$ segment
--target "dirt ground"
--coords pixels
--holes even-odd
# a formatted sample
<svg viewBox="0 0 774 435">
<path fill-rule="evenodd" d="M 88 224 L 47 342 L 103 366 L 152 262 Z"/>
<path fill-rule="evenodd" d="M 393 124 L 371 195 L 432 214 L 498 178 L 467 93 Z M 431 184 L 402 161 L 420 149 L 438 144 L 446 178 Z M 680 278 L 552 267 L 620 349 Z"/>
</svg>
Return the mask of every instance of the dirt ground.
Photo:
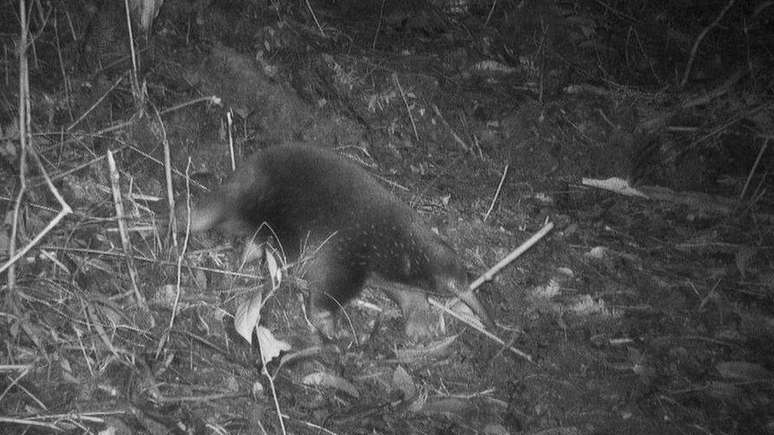
<svg viewBox="0 0 774 435">
<path fill-rule="evenodd" d="M 774 5 L 767 1 L 720 2 L 416 1 L 249 1 L 167 0 L 146 28 L 139 12 L 162 2 L 136 0 L 130 39 L 123 1 L 0 1 L 2 72 L 0 76 L 0 365 L 0 433 L 202 434 L 279 433 L 306 434 L 774 434 L 774 199 L 769 171 L 774 167 Z M 490 336 L 438 310 L 439 337 L 418 344 L 405 337 L 400 311 L 379 291 L 370 287 L 345 308 L 347 336 L 333 342 L 323 341 L 305 320 L 303 266 L 266 253 L 263 261 L 242 262 L 246 242 L 214 232 L 173 237 L 164 222 L 170 197 L 195 200 L 227 178 L 232 166 L 259 149 L 286 143 L 325 147 L 351 158 L 422 215 L 457 251 L 473 279 L 485 272 L 550 223 L 553 229 L 476 290 L 496 321 Z M 249 344 L 240 334 L 244 312 L 258 328 Z M 260 310 L 249 303 L 268 295 Z"/>
</svg>

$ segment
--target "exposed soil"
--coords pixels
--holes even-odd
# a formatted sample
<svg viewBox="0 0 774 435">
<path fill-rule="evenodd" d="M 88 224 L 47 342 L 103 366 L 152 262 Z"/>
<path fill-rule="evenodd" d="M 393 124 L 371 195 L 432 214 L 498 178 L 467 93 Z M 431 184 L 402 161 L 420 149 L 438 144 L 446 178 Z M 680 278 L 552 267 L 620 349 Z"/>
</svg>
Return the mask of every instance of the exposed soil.
<svg viewBox="0 0 774 435">
<path fill-rule="evenodd" d="M 0 0 L 0 41 L 4 47 L 0 91 L 0 290 L 0 365 L 0 433 L 349 433 L 716 434 L 774 433 L 774 199 L 769 171 L 774 167 L 774 5 L 770 2 L 656 2 L 338 1 L 280 2 L 167 0 L 146 33 L 135 19 L 133 52 L 123 2 L 57 1 L 29 5 L 28 72 L 19 63 L 19 2 Z M 259 149 L 285 143 L 329 147 L 356 161 L 417 211 L 457 249 L 472 277 L 479 276 L 551 221 L 555 229 L 476 291 L 492 312 L 501 344 L 440 311 L 437 320 L 444 333 L 432 342 L 414 343 L 404 335 L 401 313 L 380 291 L 370 288 L 345 308 L 347 335 L 334 342 L 323 341 L 304 318 L 303 264 L 285 263 L 277 252 L 262 261 L 241 261 L 246 243 L 214 232 L 173 238 L 161 219 L 169 208 L 166 168 L 177 200 L 195 199 L 219 184 L 242 159 Z M 260 311 L 260 329 L 248 344 L 233 319 L 261 294 L 272 294 Z M 20 92 L 30 108 L 29 136 L 22 142 L 20 132 Z M 272 292 L 272 260 L 277 258 L 283 281 Z M 614 176 L 629 189 L 612 189 Z M 18 84 L 28 76 L 28 97 Z"/>
</svg>

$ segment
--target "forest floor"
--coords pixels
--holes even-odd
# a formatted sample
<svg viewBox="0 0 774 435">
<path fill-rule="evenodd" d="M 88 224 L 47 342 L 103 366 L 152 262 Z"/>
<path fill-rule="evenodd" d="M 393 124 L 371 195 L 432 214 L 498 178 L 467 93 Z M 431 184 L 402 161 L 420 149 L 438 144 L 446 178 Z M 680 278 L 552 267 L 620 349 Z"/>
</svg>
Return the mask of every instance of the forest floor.
<svg viewBox="0 0 774 435">
<path fill-rule="evenodd" d="M 0 36 L 5 48 L 0 127 L 0 264 L 2 268 L 0 433 L 298 433 L 667 434 L 774 433 L 774 199 L 771 190 L 774 84 L 771 73 L 774 11 L 769 2 L 702 9 L 702 19 L 682 24 L 679 9 L 614 2 L 573 9 L 560 2 L 447 2 L 332 2 L 219 2 L 167 0 L 146 39 L 139 35 L 133 66 L 122 3 L 58 2 L 32 4 L 28 71 L 19 70 L 11 48 L 20 35 L 17 3 L 3 0 L 0 25 L 17 33 Z M 270 338 L 249 343 L 236 332 L 235 315 L 279 274 L 270 261 L 241 264 L 243 242 L 210 232 L 174 241 L 158 221 L 167 208 L 169 186 L 177 199 L 196 198 L 219 184 L 237 163 L 260 148 L 291 142 L 330 148 L 356 161 L 420 214 L 454 247 L 473 276 L 479 276 L 550 222 L 554 229 L 477 290 L 479 298 L 492 310 L 498 341 L 438 311 L 444 335 L 431 343 L 413 343 L 404 334 L 400 312 L 382 293 L 370 287 L 345 308 L 352 339 L 323 346 L 303 316 L 303 275 L 298 265 L 281 263 L 284 280 L 262 307 L 260 325 Z M 19 78 L 29 77 L 30 130 L 23 159 L 19 124 Z M 739 49 L 742 19 L 756 42 Z"/>
</svg>

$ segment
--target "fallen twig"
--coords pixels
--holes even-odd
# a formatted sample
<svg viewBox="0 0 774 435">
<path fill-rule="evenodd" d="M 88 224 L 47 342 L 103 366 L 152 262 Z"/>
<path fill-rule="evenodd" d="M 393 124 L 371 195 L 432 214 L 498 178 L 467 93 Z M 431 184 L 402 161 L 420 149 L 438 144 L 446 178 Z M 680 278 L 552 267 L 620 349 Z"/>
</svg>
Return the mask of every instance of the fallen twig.
<svg viewBox="0 0 774 435">
<path fill-rule="evenodd" d="M 491 213 L 500 194 L 509 169 L 509 163 L 504 168 L 502 177 L 501 178 L 496 191 L 489 208 L 484 216 L 483 221 L 486 222 Z"/>
<path fill-rule="evenodd" d="M 84 248 L 63 247 L 59 246 L 46 245 L 41 247 L 41 249 L 56 251 L 72 252 L 98 256 L 123 257 L 127 254 L 120 252 L 103 251 L 94 249 Z M 190 269 L 219 274 L 233 277 L 259 280 L 264 277 L 258 275 L 231 271 L 227 270 L 201 266 L 191 265 L 186 265 Z M 174 262 L 145 257 L 137 255 L 131 255 L 134 260 L 166 266 L 177 266 L 177 262 Z"/>
<path fill-rule="evenodd" d="M 729 0 L 725 7 L 719 13 L 715 20 L 702 30 L 695 40 L 690 53 L 689 59 L 684 72 L 682 79 L 680 83 L 680 87 L 684 87 L 689 77 L 699 46 L 709 31 L 713 28 L 717 26 L 724 16 L 733 5 L 736 0 Z"/>
<path fill-rule="evenodd" d="M 323 37 L 327 37 L 326 36 L 321 26 L 311 5 L 309 1 L 310 0 L 305 0 L 306 5 L 318 29 Z M 283 434 L 284 432 L 284 425 L 283 427 Z"/>
<path fill-rule="evenodd" d="M 545 236 L 554 226 L 553 222 L 548 222 L 536 233 L 516 249 L 483 274 L 470 285 L 467 292 L 472 293 L 481 285 L 485 282 L 491 280 L 498 272 L 517 258 Z M 507 345 L 504 341 L 492 333 L 458 315 L 441 303 L 432 298 L 428 298 L 431 304 L 442 309 L 445 312 L 469 326 L 519 356 L 531 362 L 534 362 L 531 356 L 519 350 Z M 455 297 L 448 303 L 451 305 L 461 300 L 459 297 Z"/>
<path fill-rule="evenodd" d="M 64 131 L 70 131 L 84 119 L 112 92 L 123 80 L 125 76 L 121 75 L 115 82 L 106 92 L 102 95 L 76 120 L 67 127 Z"/>
<path fill-rule="evenodd" d="M 131 76 L 132 92 L 135 104 L 138 110 L 143 110 L 144 95 L 140 90 L 137 61 L 137 56 L 134 44 L 133 29 L 129 4 L 129 0 L 124 0 L 125 8 L 125 15 L 128 31 L 128 42 L 130 50 L 132 65 Z"/>
<path fill-rule="evenodd" d="M 111 186 L 114 202 L 114 206 L 118 222 L 119 232 L 123 250 L 126 255 L 126 259 L 130 278 L 137 303 L 145 312 L 149 311 L 147 303 L 137 284 L 137 272 L 134 265 L 133 258 L 131 254 L 132 250 L 131 243 L 128 234 L 120 189 L 120 178 L 112 152 L 108 150 L 107 157 L 110 175 Z"/>
<path fill-rule="evenodd" d="M 175 212 L 175 202 L 172 179 L 172 171 L 171 152 L 165 129 L 159 113 L 156 111 L 156 117 L 159 124 L 162 136 L 162 143 L 164 154 L 164 160 L 165 180 L 168 206 L 169 226 L 172 232 L 173 247 L 177 250 L 178 244 L 177 233 L 176 228 L 177 228 Z M 189 185 L 188 180 L 187 182 L 187 187 Z"/>
<path fill-rule="evenodd" d="M 751 180 L 754 175 L 757 168 L 767 148 L 769 142 L 769 138 L 766 138 L 763 144 L 749 173 L 739 197 L 740 200 L 743 199 L 749 186 Z"/>
<path fill-rule="evenodd" d="M 157 347 L 156 356 L 158 357 L 167 341 L 174 324 L 180 301 L 182 277 L 182 269 L 184 256 L 188 246 L 190 234 L 191 216 L 190 193 L 190 177 L 191 159 L 189 158 L 186 167 L 186 220 L 185 235 L 181 249 L 177 254 L 175 293 L 175 297 L 168 327 L 160 339 Z M 176 226 L 172 227 L 173 234 L 177 232 Z M 172 210 L 172 216 L 174 216 L 174 210 Z"/>
<path fill-rule="evenodd" d="M 541 229 L 512 252 L 470 284 L 468 291 L 475 291 L 479 286 L 493 278 L 498 272 L 525 252 L 552 230 L 554 226 L 553 222 L 547 222 Z"/>
<path fill-rule="evenodd" d="M 13 265 L 33 247 L 37 245 L 42 239 L 47 234 L 67 215 L 72 213 L 72 209 L 67 203 L 53 184 L 47 174 L 44 167 L 40 161 L 36 153 L 34 151 L 30 153 L 34 158 L 39 168 L 45 179 L 50 191 L 58 201 L 61 207 L 59 212 L 44 228 L 38 235 L 23 248 L 14 254 L 8 249 L 11 256 L 7 262 L 0 267 L 0 274 Z M 12 237 L 11 242 L 14 242 Z"/>
<path fill-rule="evenodd" d="M 380 32 L 383 20 L 383 14 L 384 10 L 385 0 L 382 0 L 381 3 L 380 9 L 379 18 L 376 30 L 372 41 L 371 50 L 375 50 L 375 48 L 377 41 L 378 36 Z"/>
<path fill-rule="evenodd" d="M 509 346 L 501 339 L 492 333 L 477 325 L 471 322 L 467 319 L 459 315 L 447 307 L 444 303 L 439 301 L 432 297 L 428 297 L 429 303 L 445 312 L 447 314 L 464 323 L 477 331 L 486 337 L 507 349 L 516 355 L 525 359 L 530 362 L 534 362 L 532 356 L 511 346 Z"/>
<path fill-rule="evenodd" d="M 471 153 L 471 149 L 466 142 L 461 139 L 452 128 L 441 113 L 438 107 L 434 104 L 431 105 L 435 113 L 440 119 L 444 125 L 449 131 L 453 138 L 462 148 L 466 152 Z"/>
<path fill-rule="evenodd" d="M 401 96 L 407 111 L 412 127 L 415 138 L 418 142 L 420 140 L 418 134 L 417 128 L 409 105 L 403 89 L 400 83 L 398 78 L 397 73 L 393 73 L 392 76 Z"/>
</svg>

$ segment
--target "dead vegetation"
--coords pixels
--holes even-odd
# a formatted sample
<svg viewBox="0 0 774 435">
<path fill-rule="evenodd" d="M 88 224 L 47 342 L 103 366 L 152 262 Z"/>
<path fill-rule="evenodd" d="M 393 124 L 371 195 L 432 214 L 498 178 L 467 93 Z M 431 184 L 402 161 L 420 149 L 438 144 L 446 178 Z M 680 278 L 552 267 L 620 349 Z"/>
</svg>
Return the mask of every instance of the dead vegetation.
<svg viewBox="0 0 774 435">
<path fill-rule="evenodd" d="M 771 140 L 774 136 L 774 2 L 726 0 L 716 2 L 316 1 L 285 2 L 166 0 L 153 20 L 159 1 L 50 1 L 0 0 L 0 83 L 0 338 L 0 428 L 3 433 L 639 433 L 774 433 L 774 256 Z M 242 244 L 215 235 L 173 236 L 162 219 L 175 203 L 217 184 L 245 156 L 258 148 L 288 142 L 334 147 L 362 165 L 425 216 L 453 243 L 475 277 L 486 271 L 550 221 L 555 230 L 480 287 L 478 296 L 491 306 L 497 326 L 492 340 L 438 310 L 446 335 L 431 343 L 407 343 L 397 310 L 378 291 L 368 290 L 345 310 L 349 341 L 321 346 L 304 319 L 302 264 L 286 264 L 280 251 L 266 251 L 256 262 Z"/>
</svg>

